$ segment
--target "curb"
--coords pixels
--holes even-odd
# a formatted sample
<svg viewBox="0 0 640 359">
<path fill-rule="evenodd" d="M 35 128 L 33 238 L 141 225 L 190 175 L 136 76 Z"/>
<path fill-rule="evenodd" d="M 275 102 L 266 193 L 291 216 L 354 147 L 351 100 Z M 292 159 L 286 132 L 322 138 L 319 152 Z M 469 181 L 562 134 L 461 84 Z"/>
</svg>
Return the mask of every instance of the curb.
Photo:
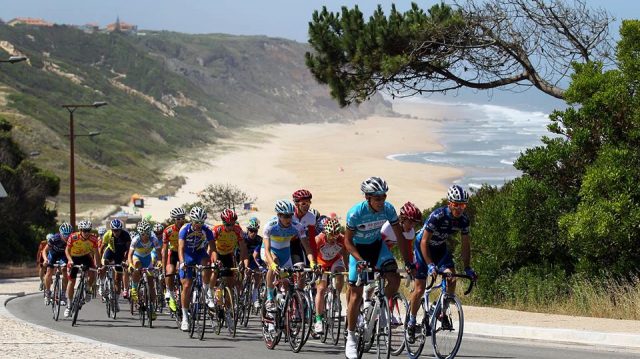
<svg viewBox="0 0 640 359">
<path fill-rule="evenodd" d="M 177 359 L 177 357 L 165 356 L 154 353 L 151 353 L 131 348 L 103 342 L 73 334 L 60 331 L 53 328 L 43 326 L 26 321 L 19 318 L 12 314 L 6 307 L 8 303 L 16 298 L 40 294 L 40 292 L 25 293 L 21 292 L 11 296 L 4 295 L 0 295 L 0 300 L 3 304 L 0 308 L 0 316 L 4 316 L 25 324 L 37 330 L 44 331 L 52 331 L 56 334 L 67 339 L 103 348 L 136 355 L 145 358 Z"/>
<path fill-rule="evenodd" d="M 640 334 L 628 333 L 622 333 L 600 332 L 566 329 L 547 328 L 524 326 L 502 325 L 480 323 L 474 322 L 465 322 L 464 332 L 478 336 L 514 339 L 525 339 L 561 343 L 582 344 L 594 346 L 604 346 L 612 348 L 621 349 L 640 350 Z"/>
</svg>

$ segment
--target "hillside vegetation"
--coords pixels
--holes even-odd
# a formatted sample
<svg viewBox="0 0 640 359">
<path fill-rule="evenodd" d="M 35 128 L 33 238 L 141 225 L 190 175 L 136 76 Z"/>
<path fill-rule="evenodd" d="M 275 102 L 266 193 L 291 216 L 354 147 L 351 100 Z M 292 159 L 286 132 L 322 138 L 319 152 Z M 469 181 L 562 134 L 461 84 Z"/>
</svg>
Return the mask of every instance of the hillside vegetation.
<svg viewBox="0 0 640 359">
<path fill-rule="evenodd" d="M 95 130 L 102 131 L 98 137 L 76 137 L 76 160 L 77 196 L 79 205 L 120 202 L 135 191 L 148 193 L 151 185 L 163 179 L 158 169 L 183 154 L 211 143 L 238 127 L 277 122 L 298 123 L 316 121 L 337 121 L 390 111 L 390 107 L 379 98 L 371 103 L 357 108 L 341 109 L 330 98 L 327 90 L 316 83 L 304 65 L 306 45 L 283 39 L 221 35 L 190 35 L 168 32 L 145 32 L 146 36 L 132 36 L 119 33 L 87 33 L 68 26 L 55 26 L 51 28 L 0 25 L 0 57 L 5 58 L 16 50 L 29 57 L 29 63 L 0 66 L 0 112 L 14 127 L 12 135 L 26 153 L 38 152 L 35 163 L 59 176 L 62 184 L 59 201 L 65 203 L 68 193 L 68 113 L 61 104 L 107 101 L 110 105 L 96 109 L 80 109 L 75 112 L 76 133 L 85 134 Z"/>
</svg>

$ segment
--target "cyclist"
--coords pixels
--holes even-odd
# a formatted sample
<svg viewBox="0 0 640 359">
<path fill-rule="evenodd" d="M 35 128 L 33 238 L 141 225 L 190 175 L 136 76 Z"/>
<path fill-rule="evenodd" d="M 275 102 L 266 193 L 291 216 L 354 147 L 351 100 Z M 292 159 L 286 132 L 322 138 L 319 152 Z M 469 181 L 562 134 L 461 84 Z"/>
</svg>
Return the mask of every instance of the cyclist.
<svg viewBox="0 0 640 359">
<path fill-rule="evenodd" d="M 310 239 L 314 239 L 316 235 L 316 222 L 317 216 L 315 211 L 310 211 L 312 195 L 307 189 L 299 189 L 292 194 L 293 201 L 295 206 L 293 221 L 298 223 L 306 230 L 306 238 Z M 292 241 L 290 248 L 291 248 L 291 252 L 292 262 L 294 266 L 305 265 L 305 254 L 303 246 L 297 239 Z M 310 241 L 310 246 L 311 252 L 309 252 L 307 247 L 307 253 L 311 253 L 315 258 L 316 252 L 316 246 L 314 241 Z M 312 268 L 315 264 L 313 262 Z"/>
<path fill-rule="evenodd" d="M 315 240 L 317 247 L 318 263 L 322 271 L 334 272 L 344 272 L 345 268 L 343 258 L 347 252 L 344 245 L 344 235 L 340 234 L 341 226 L 337 219 L 332 218 L 326 220 L 323 224 L 323 232 L 316 236 Z M 328 277 L 323 274 L 320 278 L 316 285 L 317 290 L 315 299 L 316 319 L 314 330 L 317 334 L 323 334 L 323 321 L 325 305 L 324 298 Z M 336 276 L 336 287 L 337 293 L 341 293 L 343 288 L 344 280 L 342 275 Z"/>
<path fill-rule="evenodd" d="M 127 254 L 131 244 L 131 236 L 129 232 L 125 230 L 125 224 L 119 219 L 112 219 L 109 224 L 110 229 L 104 234 L 100 251 L 103 265 L 116 265 L 115 270 L 116 274 L 114 280 L 114 290 L 119 294 L 122 288 L 123 297 L 128 299 L 128 291 L 129 275 L 128 271 L 123 271 L 122 263 L 128 258 Z M 100 275 L 104 278 L 105 272 L 101 271 Z"/>
<path fill-rule="evenodd" d="M 241 227 L 236 223 L 238 218 L 234 211 L 230 209 L 225 209 L 221 212 L 220 217 L 222 224 L 215 226 L 213 229 L 214 240 L 212 244 L 211 259 L 212 263 L 217 263 L 225 269 L 219 272 L 221 279 L 227 280 L 227 284 L 230 288 L 237 287 L 238 292 L 240 289 L 231 269 L 236 267 L 236 263 L 234 253 L 236 248 L 239 248 L 240 254 L 240 263 L 247 269 L 249 265 L 249 260 L 247 254 L 247 247 L 243 240 Z M 218 273 L 214 270 L 211 277 L 210 285 L 207 291 L 207 304 L 210 308 L 214 308 L 212 289 L 217 285 Z"/>
<path fill-rule="evenodd" d="M 153 225 L 152 230 L 154 234 L 160 243 L 160 247 L 153 249 L 151 253 L 153 266 L 162 269 L 161 251 L 162 243 L 162 238 L 164 227 L 161 222 L 157 222 Z"/>
<path fill-rule="evenodd" d="M 198 264 L 205 265 L 209 264 L 209 256 L 208 251 L 211 252 L 212 248 L 213 234 L 211 230 L 205 223 L 207 215 L 204 209 L 196 206 L 191 209 L 189 215 L 190 219 L 190 223 L 183 225 L 179 232 L 178 250 L 180 265 L 180 275 L 182 287 L 183 288 L 181 297 L 182 317 L 181 330 L 185 331 L 189 330 L 188 312 L 189 304 L 191 300 L 191 287 L 193 280 L 194 271 L 186 267 Z M 203 274 L 204 287 L 209 287 L 210 271 L 206 270 Z"/>
<path fill-rule="evenodd" d="M 261 258 L 270 266 L 266 276 L 267 296 L 267 300 L 265 303 L 265 309 L 269 312 L 273 312 L 277 310 L 274 300 L 275 293 L 274 278 L 281 268 L 290 268 L 293 266 L 290 245 L 294 240 L 306 239 L 306 231 L 300 224 L 292 220 L 295 211 L 294 206 L 289 200 L 278 200 L 275 205 L 275 210 L 277 217 L 271 220 L 265 228 L 261 250 Z"/>
<path fill-rule="evenodd" d="M 260 249 L 262 245 L 263 238 L 258 234 L 260 227 L 260 221 L 255 217 L 250 218 L 246 228 L 246 232 L 243 232 L 243 242 L 246 243 L 248 256 L 250 256 L 249 269 L 254 271 L 253 275 L 252 302 L 256 308 L 259 304 L 258 297 L 258 289 L 261 283 L 262 277 L 259 272 L 260 269 L 265 267 L 265 263 L 260 257 Z"/>
<path fill-rule="evenodd" d="M 176 298 L 175 299 L 174 276 L 179 259 L 178 252 L 178 238 L 181 227 L 186 223 L 185 219 L 186 213 L 184 209 L 177 206 L 170 211 L 170 216 L 174 223 L 164 229 L 162 236 L 163 245 L 162 248 L 162 266 L 165 270 L 165 286 L 166 284 L 165 298 L 168 302 L 169 307 L 174 313 L 177 309 Z"/>
<path fill-rule="evenodd" d="M 447 246 L 447 241 L 456 231 L 461 233 L 461 253 L 466 275 L 476 278 L 475 272 L 470 266 L 470 253 L 469 219 L 464 212 L 468 202 L 468 194 L 460 185 L 452 185 L 447 192 L 448 205 L 438 208 L 431 213 L 418 234 L 414 246 L 414 251 L 416 259 L 417 271 L 415 279 L 415 287 L 410 300 L 410 314 L 406 332 L 412 339 L 415 334 L 416 315 L 419 308 L 421 299 L 425 290 L 427 276 L 435 275 L 439 269 L 446 272 L 455 273 L 455 267 L 451 253 Z M 447 282 L 447 293 L 455 293 L 455 281 Z"/>
<path fill-rule="evenodd" d="M 70 304 L 73 298 L 78 269 L 72 266 L 77 265 L 82 265 L 91 268 L 96 268 L 96 264 L 99 256 L 98 251 L 98 239 L 96 235 L 91 233 L 92 225 L 91 221 L 87 220 L 79 221 L 78 227 L 79 232 L 72 233 L 67 240 L 67 245 L 65 249 L 65 254 L 67 258 L 67 265 L 70 270 L 67 288 L 67 298 L 69 298 L 64 314 L 65 317 L 70 317 L 71 313 L 71 308 Z M 85 300 L 90 301 L 92 294 L 92 290 L 95 279 L 95 273 L 92 271 L 88 272 L 89 284 L 86 289 L 87 293 Z"/>
<path fill-rule="evenodd" d="M 410 273 L 413 269 L 413 265 L 410 261 L 409 250 L 401 228 L 395 208 L 386 199 L 388 190 L 388 186 L 385 180 L 379 177 L 370 177 L 361 183 L 361 190 L 365 196 L 365 200 L 353 206 L 347 213 L 347 222 L 345 234 L 345 245 L 350 254 L 349 265 L 349 282 L 350 286 L 347 315 L 348 319 L 348 326 L 347 339 L 345 347 L 345 355 L 348 359 L 357 358 L 357 346 L 355 334 L 356 319 L 358 314 L 364 288 L 356 286 L 358 275 L 358 270 L 366 265 L 390 271 L 397 270 L 397 263 L 386 245 L 383 245 L 380 230 L 385 222 L 389 221 L 398 241 L 401 253 L 405 263 L 405 267 Z M 400 278 L 398 273 L 386 273 L 387 286 L 384 291 L 387 298 L 392 298 L 399 288 Z"/>
<path fill-rule="evenodd" d="M 137 291 L 141 276 L 140 268 L 152 268 L 153 264 L 151 252 L 156 248 L 160 248 L 161 244 L 157 237 L 152 231 L 151 226 L 145 219 L 137 224 L 137 229 L 138 233 L 133 238 L 128 253 L 128 258 L 129 270 L 132 271 L 132 278 L 131 299 L 134 303 L 138 300 Z M 149 280 L 149 288 L 151 300 L 155 302 L 155 292 L 154 288 L 155 280 Z M 155 312 L 150 312 L 151 319 L 155 320 Z"/>
<path fill-rule="evenodd" d="M 51 291 L 52 277 L 54 270 L 53 265 L 61 262 L 66 265 L 67 261 L 65 251 L 68 237 L 72 232 L 72 226 L 65 222 L 59 228 L 59 233 L 47 235 L 47 243 L 43 251 L 43 255 L 44 263 L 47 267 L 47 271 L 45 277 L 45 282 L 46 304 L 51 303 Z M 66 267 L 62 268 L 63 278 L 63 288 L 66 288 L 67 280 L 68 282 Z M 66 300 L 63 293 L 63 298 L 60 298 L 60 302 L 62 306 L 66 305 Z"/>
<path fill-rule="evenodd" d="M 38 276 L 40 280 L 39 289 L 41 291 L 45 289 L 45 285 L 44 278 L 47 268 L 44 264 L 44 249 L 48 241 L 46 237 L 44 241 L 40 241 L 36 255 L 36 266 L 38 269 Z"/>
</svg>

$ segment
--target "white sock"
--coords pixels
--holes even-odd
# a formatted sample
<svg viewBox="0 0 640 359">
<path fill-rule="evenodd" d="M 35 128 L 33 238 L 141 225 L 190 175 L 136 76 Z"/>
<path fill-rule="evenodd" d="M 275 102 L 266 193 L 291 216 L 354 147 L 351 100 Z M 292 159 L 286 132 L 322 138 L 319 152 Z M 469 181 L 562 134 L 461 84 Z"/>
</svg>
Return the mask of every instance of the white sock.
<svg viewBox="0 0 640 359">
<path fill-rule="evenodd" d="M 183 320 L 183 321 L 187 321 L 188 315 L 188 309 L 186 308 L 182 308 Z"/>
</svg>

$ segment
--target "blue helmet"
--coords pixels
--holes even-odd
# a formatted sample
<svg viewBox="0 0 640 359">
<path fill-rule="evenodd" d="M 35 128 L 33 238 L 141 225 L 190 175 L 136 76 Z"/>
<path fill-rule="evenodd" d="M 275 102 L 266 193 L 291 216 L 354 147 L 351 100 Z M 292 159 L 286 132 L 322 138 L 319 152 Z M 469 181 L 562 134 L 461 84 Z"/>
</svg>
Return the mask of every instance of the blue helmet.
<svg viewBox="0 0 640 359">
<path fill-rule="evenodd" d="M 123 229 L 124 225 L 122 221 L 119 219 L 113 219 L 110 223 L 110 228 L 113 230 Z"/>
<path fill-rule="evenodd" d="M 294 204 L 287 200 L 278 200 L 275 205 L 275 212 L 278 214 L 293 214 L 294 212 Z"/>
<path fill-rule="evenodd" d="M 60 225 L 59 230 L 60 234 L 66 237 L 67 236 L 69 236 L 73 231 L 73 227 L 68 223 L 65 222 Z"/>
</svg>

